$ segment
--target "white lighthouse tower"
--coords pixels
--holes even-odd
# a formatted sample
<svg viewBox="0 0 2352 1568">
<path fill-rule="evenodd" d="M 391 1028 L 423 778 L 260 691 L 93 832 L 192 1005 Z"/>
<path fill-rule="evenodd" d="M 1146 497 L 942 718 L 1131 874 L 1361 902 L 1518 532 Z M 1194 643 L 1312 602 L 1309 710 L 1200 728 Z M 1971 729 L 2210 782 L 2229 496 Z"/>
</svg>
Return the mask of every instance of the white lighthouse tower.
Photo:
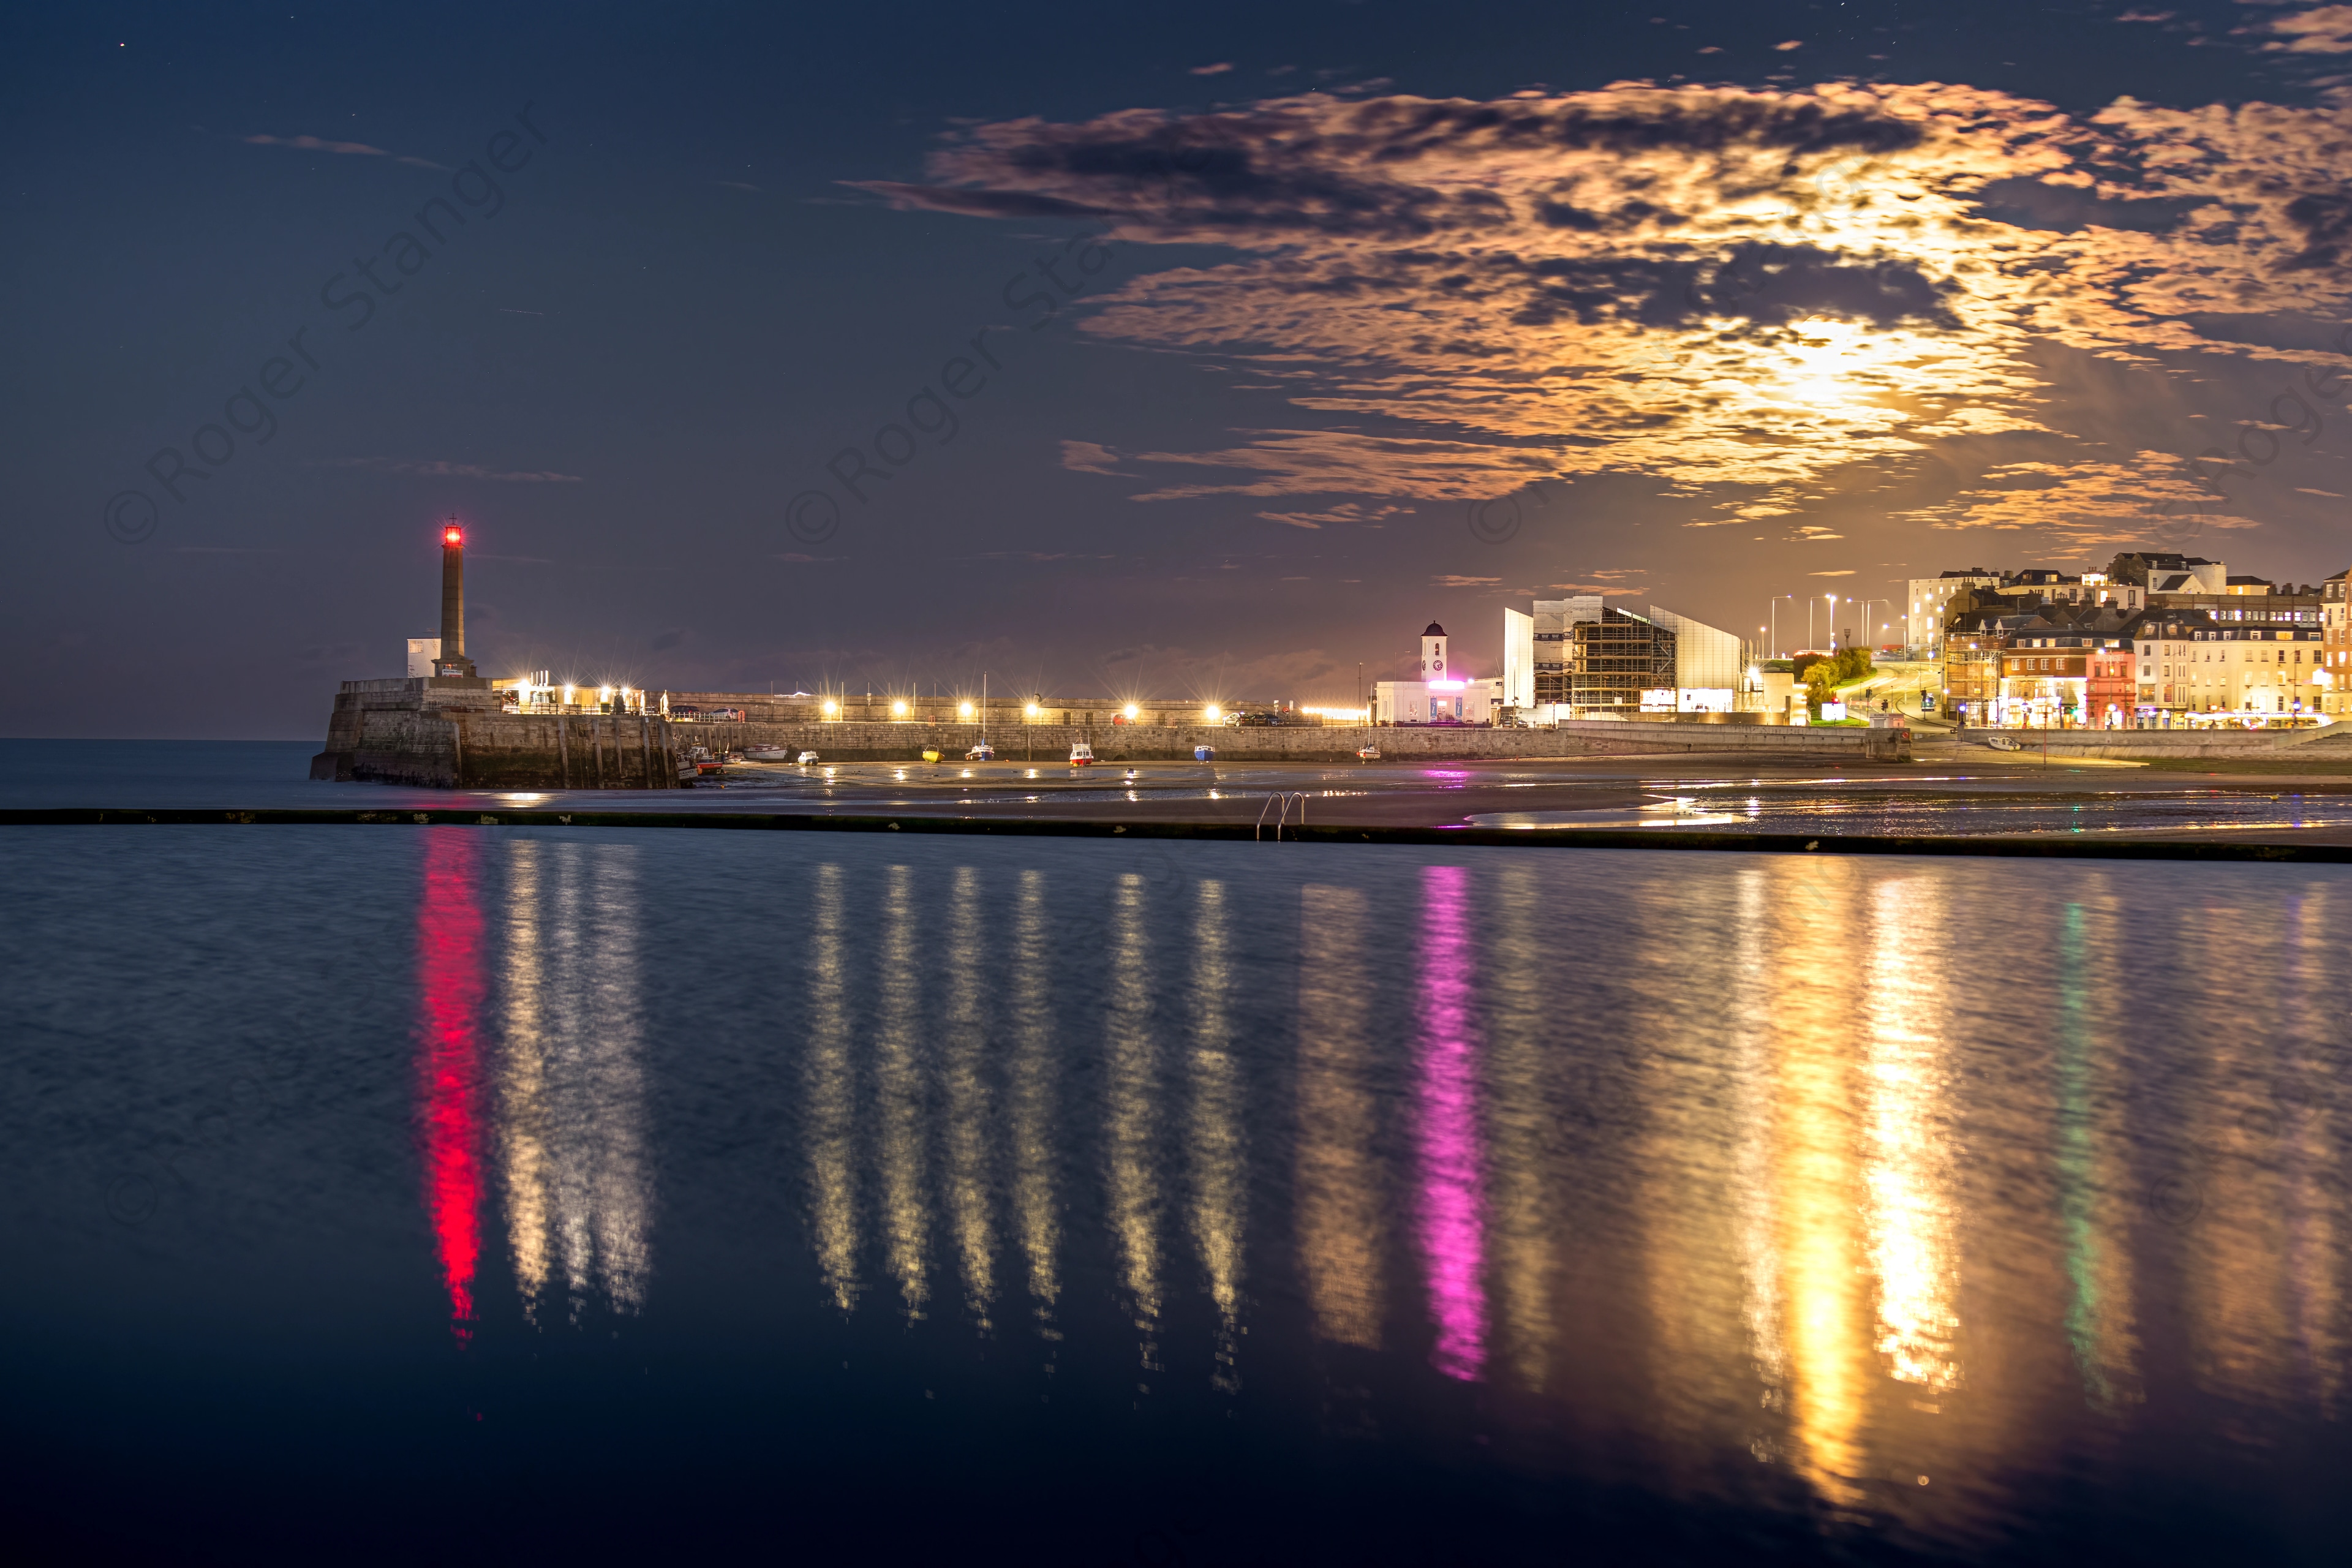
<svg viewBox="0 0 2352 1568">
<path fill-rule="evenodd" d="M 1455 679 L 1449 670 L 1446 634 L 1441 625 L 1433 621 L 1426 627 L 1422 637 L 1421 679 L 1425 684 Z"/>
</svg>

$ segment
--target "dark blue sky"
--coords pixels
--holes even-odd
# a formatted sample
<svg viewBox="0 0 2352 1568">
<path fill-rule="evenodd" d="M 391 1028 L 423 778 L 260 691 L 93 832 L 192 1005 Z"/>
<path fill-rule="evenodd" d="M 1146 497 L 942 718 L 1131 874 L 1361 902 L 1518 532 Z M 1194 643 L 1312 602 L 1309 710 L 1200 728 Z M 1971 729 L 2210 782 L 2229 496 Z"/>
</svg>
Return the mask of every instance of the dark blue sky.
<svg viewBox="0 0 2352 1568">
<path fill-rule="evenodd" d="M 471 651 L 484 667 L 696 689 L 965 685 L 1317 700 L 1411 665 L 1421 624 L 1446 620 L 1473 667 L 1494 658 L 1501 606 L 1569 585 L 1608 588 L 1751 634 L 1771 594 L 1885 593 L 1893 578 L 1972 564 L 2099 566 L 2122 542 L 2181 543 L 2242 569 L 2312 581 L 2346 564 L 2343 397 L 2306 447 L 2281 390 L 2333 364 L 2346 295 L 2338 95 L 2352 47 L 2321 8 L 2109 5 L 1566 7 L 1321 4 L 1080 8 L 423 5 L 327 11 L 296 5 L 16 9 L 0 26 L 6 215 L 7 733 L 313 737 L 339 679 L 398 673 L 402 639 L 436 629 L 436 521 L 454 512 L 473 531 Z M 2184 509 L 2185 458 L 2215 441 L 2240 450 L 2227 500 Z"/>
</svg>

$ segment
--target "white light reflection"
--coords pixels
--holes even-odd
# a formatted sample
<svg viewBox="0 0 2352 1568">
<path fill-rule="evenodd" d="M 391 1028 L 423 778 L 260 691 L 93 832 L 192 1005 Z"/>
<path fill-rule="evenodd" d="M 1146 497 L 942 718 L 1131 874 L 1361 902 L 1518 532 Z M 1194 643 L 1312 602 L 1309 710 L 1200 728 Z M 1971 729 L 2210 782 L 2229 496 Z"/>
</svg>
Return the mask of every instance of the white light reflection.
<svg viewBox="0 0 2352 1568">
<path fill-rule="evenodd" d="M 886 1253 L 908 1319 L 920 1319 L 929 1295 L 927 1263 L 929 1227 L 924 1198 L 926 1135 L 923 1089 L 918 1045 L 921 1026 L 916 905 L 912 867 L 888 867 L 880 942 L 879 1012 L 875 1057 L 880 1113 L 878 1157 L 883 1197 Z"/>
<path fill-rule="evenodd" d="M 553 845 L 555 880 L 552 919 L 543 925 L 537 972 L 543 984 L 542 1106 L 548 1192 L 546 1216 L 551 1248 L 566 1279 L 572 1319 L 599 1288 L 614 1310 L 631 1313 L 642 1308 L 649 1273 L 650 1179 L 644 1152 L 642 1071 L 637 1057 L 643 1017 L 637 947 L 638 848 L 632 845 L 572 843 Z M 535 1244 L 518 1244 L 519 1258 Z"/>
</svg>

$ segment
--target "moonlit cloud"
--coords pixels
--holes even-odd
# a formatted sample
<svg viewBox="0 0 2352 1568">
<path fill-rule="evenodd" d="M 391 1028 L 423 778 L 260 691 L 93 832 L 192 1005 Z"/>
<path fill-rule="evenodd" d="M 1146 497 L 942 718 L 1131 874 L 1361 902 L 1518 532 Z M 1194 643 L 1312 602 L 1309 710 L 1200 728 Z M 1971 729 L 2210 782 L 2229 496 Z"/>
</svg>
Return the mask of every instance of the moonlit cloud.
<svg viewBox="0 0 2352 1568">
<path fill-rule="evenodd" d="M 1255 515 L 1264 519 L 1308 529 L 1318 528 L 1328 523 L 1351 523 L 1375 528 L 1382 526 L 1381 520 L 1402 512 L 1410 513 L 1413 509 L 1387 505 L 1370 505 L 1346 501 L 1328 510 L 1309 511 L 1260 511 Z"/>
<path fill-rule="evenodd" d="M 2105 546 L 2129 544 L 2146 536 L 2152 517 L 2176 521 L 2181 531 L 2251 528 L 2257 523 L 2235 513 L 2195 482 L 2186 460 L 2168 453 L 2143 450 L 2129 463 L 2087 462 L 2070 464 L 2026 462 L 1995 466 L 1985 474 L 1988 483 L 1962 492 L 1947 504 L 1901 514 L 1939 528 L 2041 529 L 2059 553 L 2080 553 Z"/>
<path fill-rule="evenodd" d="M 1223 247 L 1133 279 L 1096 305 L 1085 330 L 1110 341 L 1210 356 L 1282 390 L 1307 417 L 1208 450 L 1120 454 L 1123 467 L 1160 476 L 1135 498 L 1370 496 L 1403 501 L 1500 496 L 1537 478 L 1628 473 L 1664 481 L 1699 527 L 1795 514 L 1842 487 L 1866 489 L 1947 451 L 2030 453 L 2032 461 L 1970 460 L 1953 500 L 1903 514 L 1931 528 L 2055 526 L 2086 544 L 2188 486 L 2178 463 L 2077 432 L 2050 378 L 2053 353 L 2168 376 L 2212 359 L 2341 365 L 2344 355 L 2266 345 L 2231 325 L 2252 316 L 2326 317 L 2352 300 L 2344 247 L 2352 237 L 2352 105 L 2158 107 L 2126 99 L 2086 118 L 2000 91 L 1957 85 L 1835 83 L 1784 91 L 1622 83 L 1598 91 L 1475 101 L 1303 95 L 1202 117 L 1130 110 L 1075 125 L 1024 119 L 954 132 L 921 184 L 866 183 L 899 205 L 987 216 L 1089 214 L 1129 244 Z M 1276 521 L 1318 521 L 1322 505 L 1262 511 Z M 2320 37 L 2322 8 L 2284 19 Z"/>
<path fill-rule="evenodd" d="M 2287 36 L 2288 42 L 2267 41 L 2263 47 L 2270 51 L 2335 54 L 2352 52 L 2352 5 L 2326 5 L 2269 19 L 2264 30 Z"/>
<path fill-rule="evenodd" d="M 1109 448 L 1095 443 L 1065 439 L 1061 444 L 1061 465 L 1071 471 L 1125 477 L 1115 466 L 1118 456 Z"/>
<path fill-rule="evenodd" d="M 247 144 L 277 146 L 348 155 L 387 157 L 404 164 L 446 171 L 444 165 L 420 158 L 393 153 L 386 150 L 360 142 L 323 139 L 307 134 L 287 137 L 254 133 L 240 139 Z"/>
</svg>

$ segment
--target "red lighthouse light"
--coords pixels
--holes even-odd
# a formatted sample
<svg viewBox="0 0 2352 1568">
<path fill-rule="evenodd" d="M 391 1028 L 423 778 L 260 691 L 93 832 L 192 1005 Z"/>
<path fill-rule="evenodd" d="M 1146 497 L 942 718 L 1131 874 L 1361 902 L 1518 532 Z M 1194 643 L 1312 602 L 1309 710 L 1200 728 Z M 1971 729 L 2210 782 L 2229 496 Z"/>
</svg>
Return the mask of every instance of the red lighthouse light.
<svg viewBox="0 0 2352 1568">
<path fill-rule="evenodd" d="M 445 543 L 452 545 L 461 545 L 463 542 L 463 533 L 461 529 L 456 526 L 449 526 L 445 531 Z"/>
</svg>

